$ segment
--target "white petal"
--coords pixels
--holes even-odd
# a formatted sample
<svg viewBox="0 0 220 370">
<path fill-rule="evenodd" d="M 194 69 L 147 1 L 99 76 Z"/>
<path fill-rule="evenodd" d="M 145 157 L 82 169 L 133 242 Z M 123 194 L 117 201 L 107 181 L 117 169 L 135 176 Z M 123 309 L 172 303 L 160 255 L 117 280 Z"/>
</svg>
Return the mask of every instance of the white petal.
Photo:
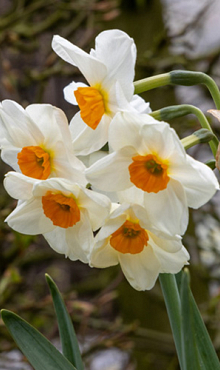
<svg viewBox="0 0 220 370">
<path fill-rule="evenodd" d="M 145 100 L 138 95 L 134 95 L 130 103 L 133 108 L 139 113 L 143 114 L 147 113 L 148 115 L 151 111 L 151 109 L 149 105 L 149 102 L 145 102 Z"/>
<path fill-rule="evenodd" d="M 95 240 L 98 246 L 102 245 L 103 242 L 113 233 L 118 229 L 119 229 L 124 222 L 125 222 L 127 217 L 125 213 L 122 213 L 116 214 L 113 212 L 110 217 L 109 219 L 100 230 L 97 234 L 95 238 Z"/>
<path fill-rule="evenodd" d="M 65 179 L 59 178 L 51 178 L 46 180 L 35 183 L 33 190 L 33 197 L 41 197 L 45 195 L 49 191 L 54 190 L 59 191 L 65 195 L 69 196 L 73 195 L 76 200 L 79 207 L 82 212 L 87 211 L 91 220 L 91 223 L 95 230 L 100 227 L 103 222 L 104 218 L 108 216 L 110 209 L 111 204 L 109 199 L 105 196 L 87 189 L 80 185 L 72 182 Z"/>
<path fill-rule="evenodd" d="M 122 203 L 128 203 L 137 204 L 143 207 L 144 207 L 145 201 L 145 193 L 141 189 L 134 187 L 136 186 L 131 186 L 131 187 L 122 191 L 117 192 L 119 200 Z"/>
<path fill-rule="evenodd" d="M 179 159 L 177 158 L 185 158 L 186 154 L 182 144 L 175 131 L 165 122 L 160 122 L 154 121 L 158 123 L 154 125 L 143 125 L 140 131 L 140 135 L 143 137 L 143 148 L 145 144 L 150 153 L 157 153 L 161 159 L 170 159 L 171 162 Z"/>
<path fill-rule="evenodd" d="M 88 180 L 91 184 L 95 186 L 99 189 L 105 191 L 118 191 L 123 190 L 131 186 L 130 177 L 129 173 L 128 168 L 132 161 L 131 160 L 133 149 L 128 147 L 116 152 L 114 152 L 96 162 L 90 167 L 85 171 L 86 176 Z"/>
<path fill-rule="evenodd" d="M 6 148 L 8 149 L 2 149 L 1 154 L 1 156 L 2 160 L 10 166 L 16 171 L 21 172 L 20 168 L 18 164 L 17 154 L 21 151 L 21 148 L 11 147 Z"/>
<path fill-rule="evenodd" d="M 91 253 L 90 260 L 90 266 L 92 267 L 105 268 L 111 266 L 117 265 L 119 263 L 118 259 L 118 255 L 117 251 L 113 248 L 112 248 L 108 242 L 108 238 L 102 241 L 102 244 L 98 243 L 96 246 L 96 243 Z"/>
<path fill-rule="evenodd" d="M 59 109 L 48 104 L 33 104 L 27 107 L 26 110 L 10 101 L 6 101 L 2 104 L 1 115 L 5 115 L 5 126 L 1 125 L 4 119 L 0 120 L 0 134 L 2 127 L 3 132 L 11 141 L 5 144 L 1 143 L 3 148 L 2 155 L 3 160 L 14 168 L 15 170 L 20 172 L 20 169 L 18 165 L 17 155 L 23 147 L 33 145 L 40 145 L 47 151 L 52 153 L 51 172 L 50 177 L 56 176 L 68 178 L 72 178 L 75 174 L 75 169 L 84 172 L 85 166 L 74 156 L 72 142 L 67 119 L 64 113 Z M 18 112 L 18 116 L 21 121 L 16 121 L 17 117 L 12 117 L 10 111 L 8 111 L 11 107 L 14 113 Z M 79 182 L 85 184 L 86 182 L 85 178 Z M 6 134 L 3 129 L 3 128 L 8 130 Z M 73 173 L 71 177 L 71 169 L 73 169 Z M 23 144 L 20 148 L 19 145 Z"/>
<path fill-rule="evenodd" d="M 10 172 L 8 173 L 7 173 L 5 178 L 4 181 L 4 186 L 6 190 L 9 194 L 12 197 L 16 199 L 25 200 L 30 199 L 32 196 L 33 186 L 38 180 L 28 177 L 20 173 L 14 172 Z"/>
<path fill-rule="evenodd" d="M 80 82 L 73 82 L 71 83 L 65 87 L 63 91 L 64 91 L 64 96 L 65 100 L 74 105 L 78 105 L 78 104 L 75 97 L 74 92 L 75 91 L 79 88 L 77 87 L 87 87 L 89 86 L 85 84 Z"/>
<path fill-rule="evenodd" d="M 93 242 L 93 236 L 90 223 L 89 224 L 88 218 L 82 217 L 82 219 L 73 226 L 66 229 L 64 228 L 57 227 L 50 232 L 44 234 L 45 238 L 51 247 L 53 249 L 60 254 L 64 254 L 72 260 L 79 260 L 85 263 L 89 262 L 88 261 L 88 255 L 89 251 L 88 247 L 92 248 Z"/>
<path fill-rule="evenodd" d="M 87 189 L 82 189 L 77 199 L 80 206 L 81 212 L 83 212 L 83 208 L 87 212 L 92 226 L 92 228 L 94 231 L 98 229 L 102 226 L 105 221 L 105 219 L 109 216 L 111 204 L 110 200 L 106 196 Z"/>
<path fill-rule="evenodd" d="M 56 190 L 67 195 L 67 196 L 72 194 L 77 199 L 81 190 L 81 187 L 76 183 L 72 183 L 72 182 L 65 179 L 59 178 L 52 178 L 45 180 L 41 181 L 37 181 L 34 185 L 33 190 L 33 196 L 36 197 L 41 197 L 45 195 L 48 190 Z"/>
<path fill-rule="evenodd" d="M 159 262 L 155 256 L 151 247 L 149 246 L 144 248 L 143 252 L 134 255 L 128 254 L 119 254 L 119 259 L 121 266 L 123 272 L 126 278 L 133 287 L 137 290 L 147 290 L 151 289 L 154 285 L 158 276 L 160 270 L 160 266 Z"/>
<path fill-rule="evenodd" d="M 171 235 L 177 234 L 182 235 L 186 230 L 188 223 L 188 208 L 186 196 L 185 192 L 181 184 L 174 180 L 170 178 L 167 188 L 156 193 L 144 193 L 145 208 L 147 211 L 153 225 L 162 231 Z"/>
<path fill-rule="evenodd" d="M 134 88 L 133 86 L 134 72 L 134 67 L 136 59 L 136 47 L 133 40 L 127 34 L 122 31 L 118 30 L 109 30 L 101 33 L 96 37 L 96 41 L 95 50 L 92 50 L 91 55 L 95 56 L 99 60 L 107 67 L 107 75 L 106 79 L 111 80 L 118 80 L 120 84 L 127 99 L 130 100 L 132 96 Z"/>
<path fill-rule="evenodd" d="M 190 258 L 190 257 L 186 249 L 184 247 L 180 250 L 175 253 L 171 254 L 166 253 L 166 254 L 161 250 L 160 250 L 156 252 L 155 250 L 155 253 L 160 260 L 161 266 L 160 272 L 163 273 L 170 273 L 175 274 L 179 272 L 184 266 L 189 264 L 188 262 Z"/>
<path fill-rule="evenodd" d="M 179 234 L 181 235 L 185 232 L 188 222 L 188 210 L 186 196 L 183 187 L 179 183 L 174 180 L 170 181 L 166 189 L 157 193 L 147 193 L 139 189 L 134 186 L 118 193 L 119 199 L 122 202 L 135 203 L 140 205 L 146 209 L 149 218 L 153 227 L 171 235 Z"/>
<path fill-rule="evenodd" d="M 172 177 L 181 183 L 186 193 L 188 206 L 196 209 L 203 205 L 212 198 L 212 197 L 219 188 L 219 184 L 215 175 L 211 169 L 206 165 L 198 161 L 187 155 L 186 161 L 181 163 L 177 163 L 175 167 L 172 168 Z"/>
<path fill-rule="evenodd" d="M 86 214 L 81 213 L 81 220 L 78 222 L 72 227 L 67 229 L 66 234 L 66 239 L 68 246 L 68 252 L 65 254 L 72 260 L 79 260 L 85 263 L 88 263 L 88 259 L 89 255 L 94 243 L 94 238 L 93 236 L 91 224 L 89 218 Z"/>
<path fill-rule="evenodd" d="M 35 235 L 40 234 L 51 231 L 55 228 L 51 220 L 44 215 L 42 205 L 41 199 L 36 199 L 32 198 L 29 200 L 19 204 L 16 208 L 5 220 L 11 228 L 21 233 L 29 235 Z"/>
<path fill-rule="evenodd" d="M 56 227 L 51 231 L 43 234 L 44 237 L 47 241 L 51 248 L 57 252 L 57 253 L 64 254 L 66 255 L 67 253 L 68 248 L 66 240 L 66 229 L 64 228 Z"/>
<path fill-rule="evenodd" d="M 5 112 L 11 117 L 15 116 L 14 117 L 15 119 L 19 121 L 24 121 L 25 111 L 23 107 L 16 102 L 12 100 L 6 99 L 7 100 L 3 100 L 1 104 L 1 109 Z"/>
<path fill-rule="evenodd" d="M 183 266 L 187 264 L 190 257 L 189 254 L 182 244 L 180 239 L 179 241 L 170 239 L 171 240 L 159 238 L 154 235 L 150 234 L 151 238 L 150 243 L 153 250 L 159 261 L 161 266 L 160 268 L 160 272 L 165 273 L 177 273 L 181 270 Z"/>
<path fill-rule="evenodd" d="M 40 142 L 43 142 L 43 136 L 41 132 L 34 122 L 30 118 L 27 113 L 21 106 L 14 102 L 9 100 L 4 100 L 0 108 L 0 137 L 5 137 L 11 145 L 21 148 L 25 146 L 31 145 L 35 145 Z M 1 144 L 4 145 L 4 141 L 3 144 L 0 139 Z"/>
<path fill-rule="evenodd" d="M 78 165 L 74 167 L 72 162 L 69 163 L 67 160 L 60 159 L 58 158 L 53 161 L 54 166 L 56 170 L 54 173 L 51 173 L 51 177 L 59 177 L 67 179 L 75 183 L 82 184 L 80 185 L 86 186 L 88 182 L 85 177 L 84 172 L 84 168 L 80 169 L 78 169 Z"/>
<path fill-rule="evenodd" d="M 122 88 L 119 82 L 115 80 L 114 84 L 113 81 L 108 81 L 109 83 L 108 84 L 103 82 L 102 86 L 104 91 L 106 91 L 108 95 L 107 106 L 107 108 L 111 117 L 112 118 L 117 112 L 122 111 L 128 111 L 133 110 L 132 106 L 131 105 L 126 97 Z"/>
<path fill-rule="evenodd" d="M 157 121 L 153 120 L 155 119 L 148 115 L 142 115 L 134 113 L 126 112 L 119 112 L 114 117 L 109 128 L 109 143 L 112 149 L 116 151 L 126 146 L 133 146 L 139 152 L 140 148 L 142 145 L 142 141 L 143 139 L 140 131 L 143 125 L 149 124 L 153 123 L 153 131 L 154 125 Z"/>
<path fill-rule="evenodd" d="M 37 124 L 44 136 L 44 143 L 48 148 L 53 147 L 56 143 L 60 141 L 64 141 L 66 146 L 70 151 L 72 148 L 68 123 L 68 121 L 63 111 L 60 109 L 48 104 L 32 104 L 27 107 L 26 111 L 31 119 Z"/>
<path fill-rule="evenodd" d="M 86 53 L 82 50 L 65 39 L 57 35 L 53 37 L 52 46 L 53 50 L 63 59 L 67 62 L 73 65 L 78 67 L 81 72 L 89 83 L 90 85 L 94 85 L 103 80 L 107 73 L 107 69 L 105 65 L 97 59 Z"/>
<path fill-rule="evenodd" d="M 100 150 L 95 152 L 94 152 L 89 155 L 88 158 L 88 165 L 87 167 L 91 166 L 93 164 L 98 161 L 98 160 L 107 156 L 109 152 Z"/>
<path fill-rule="evenodd" d="M 108 130 L 111 118 L 106 115 L 103 116 L 96 129 L 94 130 L 87 125 L 85 123 L 81 118 L 79 111 L 73 118 L 70 123 L 70 128 L 71 134 L 74 153 L 77 155 L 87 155 L 93 152 L 98 150 L 105 145 L 108 139 Z"/>
<path fill-rule="evenodd" d="M 93 190 L 108 197 L 109 198 L 111 202 L 115 202 L 115 203 L 119 202 L 119 201 L 118 197 L 117 192 L 111 192 L 105 191 L 98 189 L 94 186 L 91 186 L 92 190 Z"/>
</svg>

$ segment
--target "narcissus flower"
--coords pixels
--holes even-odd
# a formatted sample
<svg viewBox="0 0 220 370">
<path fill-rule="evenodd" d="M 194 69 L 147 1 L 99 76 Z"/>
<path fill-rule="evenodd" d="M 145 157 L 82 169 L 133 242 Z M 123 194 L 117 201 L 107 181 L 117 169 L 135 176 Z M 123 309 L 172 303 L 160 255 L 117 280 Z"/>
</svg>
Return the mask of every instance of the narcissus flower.
<svg viewBox="0 0 220 370">
<path fill-rule="evenodd" d="M 67 119 L 64 113 L 59 109 L 47 104 L 33 104 L 24 109 L 14 101 L 4 100 L 0 106 L 0 143 L 2 151 L 1 155 L 3 160 L 15 170 L 22 173 L 27 176 L 43 180 L 52 177 L 59 177 L 66 178 L 85 185 L 86 183 L 84 172 L 85 167 L 81 161 L 75 157 L 73 150 Z"/>
<path fill-rule="evenodd" d="M 165 233 L 160 232 L 151 222 L 145 209 L 138 205 L 132 205 L 124 204 L 120 206 L 118 204 L 106 222 L 95 237 L 95 244 L 90 257 L 90 265 L 96 267 L 103 268 L 115 265 L 120 264 L 123 272 L 130 284 L 137 290 L 146 290 L 151 289 L 154 285 L 159 273 L 178 273 L 184 265 L 188 263 L 189 255 L 183 245 L 179 236 L 170 236 Z"/>
<path fill-rule="evenodd" d="M 112 119 L 117 112 L 123 110 L 143 112 L 150 112 L 149 104 L 145 103 L 143 99 L 134 94 L 134 88 L 133 84 L 134 74 L 134 69 L 136 58 L 136 47 L 133 40 L 125 33 L 119 30 L 109 30 L 101 33 L 96 37 L 95 44 L 95 49 L 91 49 L 90 54 L 86 53 L 60 36 L 54 36 L 52 43 L 52 47 L 57 54 L 67 62 L 79 68 L 82 73 L 88 82 L 90 86 L 83 83 L 77 83 L 73 82 L 64 89 L 64 95 L 66 100 L 71 103 L 79 106 L 80 112 L 74 116 L 70 123 L 70 127 L 75 150 L 78 155 L 86 155 L 101 148 L 108 140 L 108 128 Z"/>
<path fill-rule="evenodd" d="M 6 221 L 10 227 L 19 232 L 30 235 L 42 234 L 54 250 L 67 256 L 72 260 L 80 260 L 83 262 L 88 262 L 88 256 L 93 244 L 93 232 L 101 227 L 105 220 L 108 216 L 110 208 L 110 201 L 106 196 L 96 193 L 81 186 L 63 179 L 53 178 L 42 181 L 27 177 L 22 174 L 14 172 L 9 172 L 4 181 L 4 185 L 9 194 L 14 198 L 19 200 L 18 204 L 15 210 L 7 217 Z"/>
<path fill-rule="evenodd" d="M 188 221 L 188 207 L 197 208 L 206 203 L 214 194 L 219 187 L 216 177 L 209 167 L 187 155 L 181 143 L 174 130 L 166 123 L 156 121 L 147 115 L 140 115 L 128 113 L 118 113 L 112 121 L 109 131 L 109 140 L 113 153 L 98 161 L 85 171 L 88 181 L 98 189 L 106 191 L 117 191 L 120 202 L 136 203 L 144 206 L 153 224 L 157 225 L 162 230 L 181 235 L 185 232 Z"/>
</svg>

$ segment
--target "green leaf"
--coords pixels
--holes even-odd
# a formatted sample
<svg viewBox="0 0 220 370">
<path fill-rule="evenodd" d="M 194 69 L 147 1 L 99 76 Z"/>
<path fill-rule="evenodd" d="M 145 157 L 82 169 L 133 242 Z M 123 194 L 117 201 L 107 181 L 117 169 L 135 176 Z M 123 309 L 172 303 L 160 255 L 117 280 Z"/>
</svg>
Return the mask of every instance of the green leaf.
<svg viewBox="0 0 220 370">
<path fill-rule="evenodd" d="M 198 370 L 220 370 L 220 364 L 216 353 L 207 330 L 201 316 L 192 294 L 189 283 L 189 274 L 186 268 L 182 273 L 182 277 L 180 290 L 181 294 L 182 318 L 182 343 L 183 347 L 184 359 L 185 370 L 197 369 Z"/>
<path fill-rule="evenodd" d="M 198 344 L 199 355 L 200 355 L 203 362 L 206 370 L 220 370 L 220 363 L 214 347 L 210 338 L 210 337 L 203 320 L 197 306 L 193 296 L 191 292 L 191 304 L 193 308 L 193 312 L 196 331 L 196 336 Z"/>
<path fill-rule="evenodd" d="M 180 293 L 181 298 L 182 314 L 182 344 L 183 362 L 184 370 L 196 369 L 198 370 L 203 369 L 199 356 L 195 333 L 196 328 L 195 328 L 193 311 L 190 300 L 189 276 L 186 272 L 183 272 L 182 277 Z"/>
<path fill-rule="evenodd" d="M 29 324 L 17 315 L 7 310 L 2 310 L 1 312 L 3 321 L 10 332 L 13 338 L 21 350 L 27 358 L 35 370 L 77 370 L 55 347 L 39 332 Z"/>
<path fill-rule="evenodd" d="M 159 276 L 160 283 L 164 298 L 169 319 L 172 331 L 176 349 L 181 369 L 183 369 L 182 362 L 183 364 L 182 353 L 182 338 L 181 334 L 182 330 L 181 325 L 182 324 L 181 319 L 181 305 L 178 287 L 176 279 L 173 274 L 165 273 L 161 273 Z"/>
<path fill-rule="evenodd" d="M 78 342 L 72 322 L 65 306 L 65 304 L 62 298 L 58 288 L 55 283 L 50 276 L 46 273 L 46 279 L 50 289 L 57 317 L 58 324 L 63 353 L 66 358 L 79 370 L 84 370 L 84 367 L 78 344 Z"/>
</svg>

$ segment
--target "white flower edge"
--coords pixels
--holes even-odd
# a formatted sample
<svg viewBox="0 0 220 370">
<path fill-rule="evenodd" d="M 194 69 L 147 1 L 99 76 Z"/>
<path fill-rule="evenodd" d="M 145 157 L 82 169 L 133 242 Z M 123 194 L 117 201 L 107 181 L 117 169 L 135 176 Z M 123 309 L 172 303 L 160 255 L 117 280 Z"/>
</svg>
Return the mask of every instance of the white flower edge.
<svg viewBox="0 0 220 370">
<path fill-rule="evenodd" d="M 150 290 L 154 285 L 159 273 L 176 273 L 180 271 L 184 265 L 188 264 L 189 257 L 188 253 L 182 244 L 181 238 L 176 235 L 172 236 L 161 232 L 156 229 L 152 228 L 150 221 L 147 214 L 143 208 L 138 205 L 132 205 L 124 204 L 119 206 L 113 211 L 108 219 L 95 238 L 95 243 L 90 256 L 90 266 L 101 268 L 120 264 L 123 272 L 129 283 L 137 290 Z M 109 243 L 110 235 L 120 227 L 131 213 L 139 217 L 140 226 L 146 229 L 149 237 L 148 245 L 144 247 L 143 251 L 137 254 L 132 254 L 128 253 L 124 254 L 115 250 Z"/>
<path fill-rule="evenodd" d="M 63 253 L 73 260 L 79 259 L 83 262 L 88 262 L 88 256 L 93 244 L 93 232 L 102 226 L 109 213 L 111 204 L 109 199 L 105 196 L 86 189 L 77 184 L 73 184 L 65 179 L 59 179 L 55 178 L 42 181 L 31 179 L 21 174 L 14 172 L 9 172 L 5 177 L 4 185 L 9 194 L 16 199 L 20 199 L 16 208 L 5 220 L 11 228 L 24 234 L 32 235 L 43 234 L 48 241 L 51 247 L 59 253 Z M 74 225 L 65 229 L 54 225 L 50 218 L 45 215 L 42 205 L 42 197 L 49 191 L 53 191 L 58 192 L 67 196 L 73 196 L 79 205 L 80 209 L 80 220 Z M 59 244 L 63 240 L 62 245 Z"/>
</svg>

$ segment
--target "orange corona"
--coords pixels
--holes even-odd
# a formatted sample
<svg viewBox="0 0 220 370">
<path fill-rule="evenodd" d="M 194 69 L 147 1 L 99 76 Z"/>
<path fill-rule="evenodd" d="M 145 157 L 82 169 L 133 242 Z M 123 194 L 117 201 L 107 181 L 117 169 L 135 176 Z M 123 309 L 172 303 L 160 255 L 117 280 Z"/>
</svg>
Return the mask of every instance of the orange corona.
<svg viewBox="0 0 220 370">
<path fill-rule="evenodd" d="M 68 197 L 60 193 L 55 193 L 48 191 L 45 196 L 42 197 L 42 204 L 44 213 L 46 217 L 50 218 L 54 225 L 64 228 L 72 227 L 74 225 L 80 220 L 80 212 L 79 208 L 76 203 L 76 202 L 72 197 Z"/>
<path fill-rule="evenodd" d="M 133 162 L 129 166 L 130 179 L 133 184 L 144 191 L 148 192 L 152 192 L 156 193 L 166 188 L 170 178 L 167 173 L 168 165 L 164 163 L 160 160 L 155 155 L 149 154 L 150 155 L 143 156 L 139 155 L 132 157 Z"/>
<path fill-rule="evenodd" d="M 126 220 L 124 224 L 111 235 L 110 240 L 110 245 L 116 250 L 124 254 L 128 253 L 133 254 L 137 254 L 141 252 L 147 244 L 149 239 L 147 232 L 141 227 L 138 223 L 127 220 Z"/>
<path fill-rule="evenodd" d="M 102 95 L 98 89 L 91 87 L 79 87 L 74 93 L 76 99 L 80 109 L 80 113 L 81 117 L 86 124 L 91 128 L 94 130 L 96 129 L 101 119 L 105 112 L 105 108 L 104 99 Z"/>
<path fill-rule="evenodd" d="M 51 156 L 40 147 L 38 146 L 27 146 L 22 149 L 21 152 L 19 152 L 17 156 L 18 162 L 19 168 L 20 166 L 21 171 L 24 175 L 38 179 L 44 180 L 48 178 L 51 172 L 50 157 Z"/>
</svg>

